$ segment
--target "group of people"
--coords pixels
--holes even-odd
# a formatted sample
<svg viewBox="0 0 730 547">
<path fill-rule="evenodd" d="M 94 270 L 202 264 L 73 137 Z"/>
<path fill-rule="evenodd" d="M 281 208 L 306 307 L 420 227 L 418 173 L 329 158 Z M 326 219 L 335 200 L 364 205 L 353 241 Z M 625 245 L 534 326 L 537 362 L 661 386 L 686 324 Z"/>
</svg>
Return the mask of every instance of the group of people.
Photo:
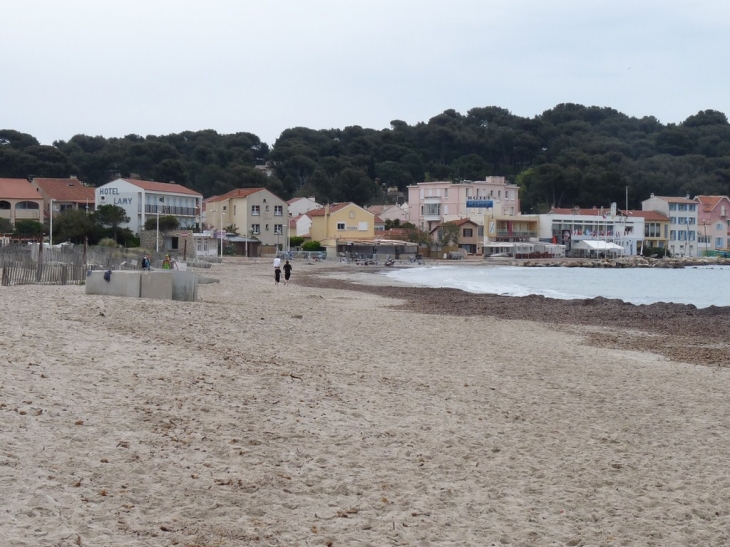
<svg viewBox="0 0 730 547">
<path fill-rule="evenodd" d="M 174 269 L 174 262 L 171 258 L 169 254 L 166 254 L 164 259 L 162 262 L 162 269 L 167 270 Z M 142 269 L 147 271 L 151 271 L 151 262 L 149 254 L 145 252 L 142 259 L 141 264 Z"/>
<path fill-rule="evenodd" d="M 278 285 L 280 283 L 281 273 L 282 268 L 281 265 L 281 260 L 278 256 L 274 260 L 274 269 L 275 285 Z M 284 285 L 287 285 L 291 275 L 292 267 L 287 259 L 283 267 L 284 273 Z"/>
</svg>

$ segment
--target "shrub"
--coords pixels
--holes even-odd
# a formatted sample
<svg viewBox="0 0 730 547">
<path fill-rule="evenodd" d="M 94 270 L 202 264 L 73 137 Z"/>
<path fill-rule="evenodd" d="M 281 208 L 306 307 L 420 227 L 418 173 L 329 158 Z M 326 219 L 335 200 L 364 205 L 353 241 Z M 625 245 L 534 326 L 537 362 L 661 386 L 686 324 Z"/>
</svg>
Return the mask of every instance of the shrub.
<svg viewBox="0 0 730 547">
<path fill-rule="evenodd" d="M 304 243 L 303 243 L 301 247 L 303 251 L 319 251 L 323 250 L 323 248 L 320 243 L 319 241 L 309 241 Z"/>
</svg>

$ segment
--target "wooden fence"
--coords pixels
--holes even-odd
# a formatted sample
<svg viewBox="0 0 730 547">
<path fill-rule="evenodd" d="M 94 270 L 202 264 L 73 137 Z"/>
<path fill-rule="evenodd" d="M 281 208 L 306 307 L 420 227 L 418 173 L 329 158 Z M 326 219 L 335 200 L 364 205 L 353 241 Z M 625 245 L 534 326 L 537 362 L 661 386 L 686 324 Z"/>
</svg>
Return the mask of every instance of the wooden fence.
<svg viewBox="0 0 730 547">
<path fill-rule="evenodd" d="M 63 285 L 84 283 L 87 271 L 97 269 L 137 269 L 138 259 L 142 253 L 99 247 L 90 247 L 85 249 L 81 246 L 61 248 L 45 248 L 41 250 L 38 244 L 30 245 L 11 244 L 0 248 L 0 267 L 2 267 L 1 286 L 33 284 L 46 284 Z"/>
<path fill-rule="evenodd" d="M 29 265 L 17 262 L 4 262 L 2 266 L 1 285 L 4 286 L 33 284 L 56 285 L 81 284 L 85 281 L 87 268 L 82 265 L 64 264 L 55 263 L 51 264 Z"/>
</svg>

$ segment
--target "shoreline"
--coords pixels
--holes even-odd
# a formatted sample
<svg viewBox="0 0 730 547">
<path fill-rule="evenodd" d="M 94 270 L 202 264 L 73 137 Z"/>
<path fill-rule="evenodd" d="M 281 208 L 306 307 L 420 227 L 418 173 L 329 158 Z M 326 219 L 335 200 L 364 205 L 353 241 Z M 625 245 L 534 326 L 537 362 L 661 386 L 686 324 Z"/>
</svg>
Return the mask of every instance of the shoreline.
<svg viewBox="0 0 730 547">
<path fill-rule="evenodd" d="M 407 301 L 394 307 L 418 313 L 458 317 L 486 316 L 504 320 L 518 320 L 545 323 L 559 329 L 568 329 L 572 326 L 593 328 L 589 335 L 592 343 L 604 347 L 654 352 L 673 360 L 709 366 L 730 367 L 730 306 L 698 308 L 691 304 L 666 303 L 636 304 L 602 297 L 568 300 L 552 299 L 540 295 L 510 296 L 467 292 L 459 289 L 422 287 L 393 282 L 384 276 L 375 277 L 383 268 L 359 271 L 349 280 L 347 268 L 337 268 L 325 274 L 320 271 L 309 273 L 298 281 L 309 287 L 356 291 Z M 364 276 L 373 276 L 372 282 L 362 283 Z M 712 328 L 707 328 L 711 320 Z"/>
</svg>

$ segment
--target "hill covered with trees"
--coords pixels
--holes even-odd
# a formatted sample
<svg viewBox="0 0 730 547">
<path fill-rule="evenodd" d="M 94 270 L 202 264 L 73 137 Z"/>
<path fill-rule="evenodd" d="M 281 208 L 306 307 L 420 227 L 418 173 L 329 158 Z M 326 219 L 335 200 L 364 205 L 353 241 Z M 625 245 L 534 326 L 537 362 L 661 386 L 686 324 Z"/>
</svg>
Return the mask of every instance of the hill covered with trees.
<svg viewBox="0 0 730 547">
<path fill-rule="evenodd" d="M 389 128 L 378 130 L 353 126 L 342 129 L 316 130 L 300 127 L 286 129 L 271 147 L 251 133 L 221 134 L 208 130 L 158 136 L 128 135 L 122 138 L 76 135 L 68 141 L 57 141 L 51 146 L 41 146 L 34 137 L 12 130 L 0 130 L 0 177 L 65 177 L 73 173 L 85 182 L 97 185 L 107 183 L 114 172 L 126 176 L 135 173 L 145 179 L 180 183 L 201 192 L 206 197 L 241 187 L 265 187 L 286 199 L 299 195 L 315 195 L 318 201 L 353 201 L 361 205 L 380 200 L 385 186 L 404 190 L 407 185 L 428 180 L 478 180 L 490 175 L 502 175 L 521 186 L 522 212 L 543 212 L 553 205 L 560 207 L 606 205 L 614 201 L 623 207 L 628 186 L 629 207 L 635 208 L 652 193 L 664 195 L 730 194 L 730 125 L 725 114 L 711 110 L 701 111 L 679 124 L 664 124 L 652 117 L 632 118 L 610 108 L 563 104 L 532 118 L 524 118 L 497 107 L 472 108 L 464 115 L 450 109 L 414 126 L 395 119 Z M 255 166 L 272 165 L 272 177 Z"/>
</svg>

